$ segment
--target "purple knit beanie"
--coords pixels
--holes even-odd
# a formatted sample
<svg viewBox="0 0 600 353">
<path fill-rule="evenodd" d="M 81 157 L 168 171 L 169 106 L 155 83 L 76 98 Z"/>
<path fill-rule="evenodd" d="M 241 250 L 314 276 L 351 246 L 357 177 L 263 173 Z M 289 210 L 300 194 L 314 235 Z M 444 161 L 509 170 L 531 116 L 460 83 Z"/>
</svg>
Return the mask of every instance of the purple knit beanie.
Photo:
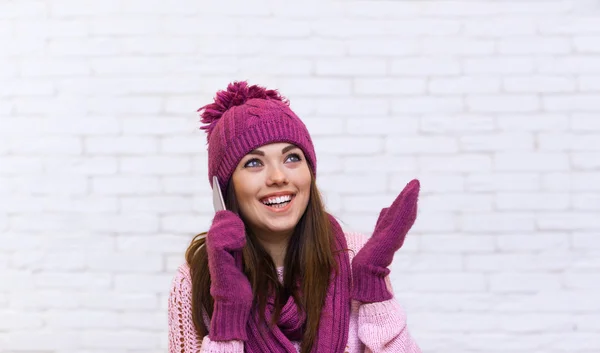
<svg viewBox="0 0 600 353">
<path fill-rule="evenodd" d="M 312 172 L 316 177 L 316 157 L 313 144 L 307 128 L 294 112 L 289 107 L 289 102 L 275 90 L 271 90 L 255 85 L 249 86 L 247 82 L 236 82 L 228 84 L 227 90 L 220 90 L 216 95 L 213 103 L 203 106 L 198 110 L 201 114 L 201 122 L 206 124 L 200 128 L 207 131 L 208 153 L 208 173 L 209 181 L 212 186 L 212 176 L 217 175 L 222 191 L 225 191 L 232 174 L 240 160 L 249 152 L 263 145 L 279 142 L 287 142 L 298 146 L 304 153 Z"/>
</svg>

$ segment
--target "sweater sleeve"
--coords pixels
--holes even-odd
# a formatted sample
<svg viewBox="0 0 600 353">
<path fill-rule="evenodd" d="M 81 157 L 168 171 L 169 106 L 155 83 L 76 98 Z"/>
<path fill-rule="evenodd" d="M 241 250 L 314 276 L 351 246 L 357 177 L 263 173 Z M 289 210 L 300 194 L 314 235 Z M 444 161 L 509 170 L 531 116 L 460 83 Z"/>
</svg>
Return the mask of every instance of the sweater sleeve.
<svg viewBox="0 0 600 353">
<path fill-rule="evenodd" d="M 420 349 L 408 331 L 406 314 L 400 304 L 394 298 L 382 302 L 359 304 L 358 321 L 358 337 L 365 347 L 365 353 L 421 353 Z M 352 261 L 354 256 L 362 247 L 368 239 L 366 236 L 356 233 L 347 233 L 347 237 L 348 247 L 352 250 L 350 253 L 350 261 Z M 391 283 L 388 276 L 386 278 L 386 283 L 389 290 L 393 293 Z"/>
<path fill-rule="evenodd" d="M 169 347 L 169 353 L 244 353 L 244 345 L 243 341 L 234 340 L 228 341 L 210 341 L 208 334 L 201 342 L 196 332 L 192 317 L 192 289 L 189 267 L 185 264 L 180 266 L 174 278 L 170 292 L 168 305 Z"/>
</svg>

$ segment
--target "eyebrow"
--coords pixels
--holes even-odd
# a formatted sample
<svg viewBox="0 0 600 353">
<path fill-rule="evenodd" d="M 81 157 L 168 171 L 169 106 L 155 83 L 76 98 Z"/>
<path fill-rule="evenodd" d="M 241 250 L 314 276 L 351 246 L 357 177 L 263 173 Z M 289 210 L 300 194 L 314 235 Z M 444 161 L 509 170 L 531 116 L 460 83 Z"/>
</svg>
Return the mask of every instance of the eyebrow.
<svg viewBox="0 0 600 353">
<path fill-rule="evenodd" d="M 297 148 L 297 146 L 291 144 L 282 149 L 281 153 L 284 154 L 289 151 L 293 149 Z M 251 151 L 248 154 L 258 155 L 263 156 L 265 156 L 265 154 L 263 151 L 256 149 Z"/>
</svg>

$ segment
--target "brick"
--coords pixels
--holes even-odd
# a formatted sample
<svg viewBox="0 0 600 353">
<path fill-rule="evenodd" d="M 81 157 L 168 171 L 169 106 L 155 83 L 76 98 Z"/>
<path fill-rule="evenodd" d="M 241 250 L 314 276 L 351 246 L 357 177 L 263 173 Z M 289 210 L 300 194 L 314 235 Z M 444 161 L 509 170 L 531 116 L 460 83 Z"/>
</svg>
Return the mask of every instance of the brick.
<svg viewBox="0 0 600 353">
<path fill-rule="evenodd" d="M 114 288 L 121 293 L 167 293 L 170 291 L 173 278 L 170 274 L 155 273 L 151 274 L 128 274 L 118 273 L 114 275 Z"/>
<path fill-rule="evenodd" d="M 236 74 L 238 69 L 246 75 L 250 75 L 254 73 L 269 75 L 309 75 L 313 74 L 315 65 L 311 59 L 290 57 L 284 61 L 280 60 L 276 57 L 239 57 L 234 61 L 230 62 L 227 66 L 223 66 L 223 60 L 221 59 L 217 62 L 206 65 L 197 65 L 197 71 L 204 72 L 212 74 L 216 70 L 221 71 L 225 74 Z"/>
<path fill-rule="evenodd" d="M 55 175 L 33 176 L 23 176 L 15 180 L 15 190 L 24 193 L 29 193 L 47 195 L 78 195 L 87 194 L 89 187 L 89 182 L 85 176 L 61 175 Z"/>
<path fill-rule="evenodd" d="M 163 262 L 161 256 L 156 255 L 152 256 L 148 256 L 148 254 L 139 252 L 138 250 L 125 253 L 107 252 L 94 252 L 87 255 L 85 259 L 85 263 L 88 270 L 91 271 L 123 273 L 153 273 L 160 272 L 163 267 Z"/>
<path fill-rule="evenodd" d="M 529 95 L 471 95 L 466 98 L 466 105 L 469 111 L 478 113 L 497 112 L 503 113 L 510 112 L 533 112 L 539 110 L 540 104 L 538 97 Z"/>
<path fill-rule="evenodd" d="M 352 88 L 350 80 L 345 78 L 288 78 L 279 83 L 279 89 L 287 94 L 291 95 L 314 96 L 320 97 L 327 96 L 346 96 L 350 95 Z"/>
<path fill-rule="evenodd" d="M 418 137 L 402 136 L 389 136 L 386 140 L 386 150 L 394 154 L 453 154 L 458 152 L 458 144 L 455 138 L 443 136 L 422 136 Z"/>
<path fill-rule="evenodd" d="M 37 36 L 43 36 L 44 38 L 67 37 L 87 37 L 90 33 L 87 21 L 80 18 L 79 19 L 73 18 L 70 19 L 66 18 L 52 19 L 48 18 L 35 20 L 20 18 L 14 25 L 15 33 L 36 33 Z"/>
<path fill-rule="evenodd" d="M 425 79 L 415 78 L 400 78 L 396 79 L 388 78 L 356 78 L 354 81 L 354 91 L 361 95 L 385 95 L 383 96 L 391 95 L 418 94 L 425 93 L 426 87 L 426 83 Z M 338 66 L 337 61 L 335 66 Z"/>
<path fill-rule="evenodd" d="M 130 312 L 120 313 L 118 316 L 119 327 L 126 329 L 136 329 L 143 330 L 162 331 L 165 327 L 165 322 L 168 322 L 168 310 L 162 310 L 158 312 L 150 312 L 146 313 L 142 312 Z"/>
<path fill-rule="evenodd" d="M 525 171 L 529 172 L 538 171 L 558 171 L 569 170 L 569 165 L 568 156 L 563 153 L 525 153 L 508 152 L 504 153 L 497 153 L 494 157 L 494 169 L 497 171 Z"/>
<path fill-rule="evenodd" d="M 200 149 L 204 149 L 205 145 L 203 145 L 205 136 L 185 136 L 172 135 L 174 136 L 164 137 L 160 139 L 159 149 L 162 153 L 169 154 L 176 154 L 180 155 L 182 154 L 197 155 Z"/>
<path fill-rule="evenodd" d="M 390 105 L 387 100 L 378 98 L 330 98 L 326 99 L 317 99 L 316 112 L 319 114 L 329 115 L 334 116 L 334 115 L 355 116 L 378 116 L 387 115 L 390 110 Z"/>
<path fill-rule="evenodd" d="M 517 193 L 504 193 L 497 193 L 496 196 L 495 204 L 498 210 L 566 210 L 571 206 L 570 195 L 566 193 L 525 193 L 521 192 Z"/>
<path fill-rule="evenodd" d="M 435 94 L 449 94 L 472 93 L 495 93 L 500 91 L 501 85 L 501 81 L 497 78 L 482 76 L 468 76 L 470 77 L 450 78 L 433 78 L 429 80 L 428 91 Z"/>
<path fill-rule="evenodd" d="M 434 58 L 427 56 L 423 56 L 419 57 L 415 57 L 396 59 L 391 60 L 391 75 L 408 76 L 442 75 L 455 75 L 460 73 L 460 64 L 456 58 L 448 57 L 441 57 L 437 56 Z"/>
<path fill-rule="evenodd" d="M 91 37 L 83 38 L 71 37 L 69 38 L 53 38 L 47 45 L 48 51 L 52 56 L 61 57 L 77 57 L 118 55 L 123 50 L 119 45 L 119 40 L 110 40 L 105 37 Z"/>
<path fill-rule="evenodd" d="M 108 214 L 98 215 L 91 215 L 84 218 L 85 228 L 97 232 L 120 232 L 125 233 L 148 232 L 156 232 L 158 229 L 159 221 L 157 215 L 148 213 L 132 213 L 113 215 Z"/>
<path fill-rule="evenodd" d="M 600 62 L 594 56 L 581 56 L 571 55 L 569 56 L 543 57 L 536 59 L 536 66 L 539 73 L 546 74 L 595 74 L 600 73 Z"/>
<path fill-rule="evenodd" d="M 187 212 L 192 210 L 192 201 L 190 197 L 162 196 L 148 196 L 144 197 L 120 197 L 120 209 L 125 212 L 154 212 L 158 213 L 177 212 Z"/>
<path fill-rule="evenodd" d="M 49 77 L 72 76 L 89 76 L 91 73 L 91 68 L 87 62 L 73 58 L 68 58 L 54 59 L 47 58 L 43 59 L 26 59 L 21 62 L 20 67 L 20 72 L 23 77 Z"/>
<path fill-rule="evenodd" d="M 600 33 L 600 25 L 594 16 L 579 16 L 576 21 L 572 18 L 566 18 L 559 16 L 550 16 L 550 17 L 538 20 L 537 26 L 540 33 L 545 34 L 577 34 Z"/>
<path fill-rule="evenodd" d="M 160 233 L 156 234 L 141 234 L 137 235 L 133 234 L 126 237 L 117 237 L 116 242 L 116 251 L 127 253 L 132 252 L 140 252 L 149 255 L 169 253 L 175 253 L 182 255 L 192 239 L 192 235 L 180 235 L 165 233 Z"/>
<path fill-rule="evenodd" d="M 537 225 L 540 230 L 576 230 L 580 231 L 585 230 L 600 229 L 600 219 L 598 219 L 597 214 L 593 212 L 580 212 L 574 213 L 576 212 L 545 212 L 537 215 Z"/>
<path fill-rule="evenodd" d="M 95 157 L 91 156 L 63 157 L 56 157 L 52 156 L 51 158 L 44 158 L 44 167 L 47 173 L 52 174 L 80 175 L 101 176 L 116 174 L 118 169 L 117 157 Z"/>
<path fill-rule="evenodd" d="M 40 314 L 34 313 L 26 313 L 18 312 L 11 310 L 2 310 L 0 313 L 0 328 L 5 331 L 12 330 L 17 330 L 38 329 L 42 327 L 44 322 Z"/>
<path fill-rule="evenodd" d="M 492 161 L 490 156 L 470 154 L 460 154 L 462 155 L 440 157 L 442 156 L 422 156 L 418 158 L 419 165 L 422 170 L 430 172 L 432 171 L 465 172 L 478 172 L 490 170 L 492 166 Z"/>
<path fill-rule="evenodd" d="M 580 152 L 571 154 L 571 165 L 574 169 L 583 170 L 595 170 L 600 167 L 600 163 L 599 152 Z"/>
<path fill-rule="evenodd" d="M 464 178 L 461 174 L 447 173 L 420 173 L 416 176 L 414 172 L 406 172 L 404 173 L 394 173 L 391 175 L 390 186 L 390 190 L 398 193 L 402 191 L 402 190 L 409 181 L 416 177 L 420 180 L 422 190 L 429 192 L 438 192 L 442 193 L 460 191 L 464 191 Z"/>
<path fill-rule="evenodd" d="M 418 131 L 419 121 L 417 117 L 402 115 L 396 115 L 392 117 L 370 117 L 366 116 L 361 118 L 350 118 L 344 119 L 346 123 L 346 131 L 351 135 L 359 135 L 363 136 L 368 135 L 379 135 L 381 136 L 390 134 L 411 135 Z"/>
<path fill-rule="evenodd" d="M 8 152 L 21 155 L 78 155 L 82 153 L 82 142 L 80 138 L 76 137 L 61 137 L 43 136 L 45 137 L 29 138 L 23 138 L 11 139 L 9 143 Z"/>
<path fill-rule="evenodd" d="M 87 6 L 86 4 L 65 0 L 67 1 L 60 1 L 53 3 L 50 7 L 50 13 L 52 17 L 65 17 L 81 15 L 111 15 L 116 13 L 119 9 L 119 2 L 114 0 L 107 1 L 101 4 L 99 3 Z"/>
<path fill-rule="evenodd" d="M 535 228 L 535 220 L 532 214 L 525 212 L 514 212 L 492 213 L 487 212 L 475 213 L 474 212 L 467 214 L 463 214 L 461 218 L 461 230 L 462 230 L 468 233 L 479 233 L 483 232 L 494 233 L 501 233 L 515 231 L 533 231 Z"/>
<path fill-rule="evenodd" d="M 88 103 L 88 109 L 91 114 L 129 114 L 136 115 L 134 114 L 144 115 L 157 114 L 162 110 L 164 98 L 160 97 L 144 96 L 138 97 L 116 97 L 108 99 L 104 98 L 91 98 Z M 149 119 L 144 119 L 145 124 L 149 124 Z"/>
<path fill-rule="evenodd" d="M 538 135 L 538 146 L 540 150 L 561 151 L 596 151 L 600 150 L 600 144 L 599 139 L 600 135 L 586 134 L 577 134 L 543 133 Z"/>
<path fill-rule="evenodd" d="M 573 199 L 572 203 L 575 210 L 584 210 L 582 211 L 591 210 L 600 210 L 600 193 L 595 193 L 593 194 L 587 193 L 583 194 L 577 194 L 573 195 Z"/>
<path fill-rule="evenodd" d="M 352 191 L 353 194 L 367 194 L 386 191 L 386 177 L 380 173 L 378 174 L 367 174 L 362 173 L 358 174 L 328 175 L 319 178 L 318 186 L 324 190 L 338 192 L 345 192 Z"/>
<path fill-rule="evenodd" d="M 556 76 L 536 76 L 532 77 L 506 77 L 503 81 L 503 87 L 507 92 L 524 93 L 543 93 L 550 92 L 548 93 L 561 92 L 572 92 L 576 90 L 576 83 L 574 79 L 568 77 Z"/>
<path fill-rule="evenodd" d="M 590 249 L 600 249 L 600 241 L 598 237 L 597 238 L 597 233 L 591 232 L 587 232 L 575 232 L 571 235 L 573 247 L 575 249 L 585 250 Z"/>
<path fill-rule="evenodd" d="M 19 175 L 35 173 L 41 173 L 43 168 L 42 159 L 38 157 L 24 156 L 0 156 L 0 174 L 13 175 Z"/>
<path fill-rule="evenodd" d="M 591 76 L 579 77 L 578 80 L 578 86 L 580 91 L 587 92 L 595 92 L 600 91 L 600 76 L 596 75 L 597 76 Z"/>
<path fill-rule="evenodd" d="M 466 135 L 459 138 L 460 151 L 475 152 L 498 151 L 512 151 L 516 150 L 525 151 L 533 151 L 534 147 L 534 139 L 532 134 L 522 133 L 503 133 L 499 134 L 492 134 L 470 135 Z"/>
<path fill-rule="evenodd" d="M 560 286 L 560 282 L 558 278 L 551 274 L 546 274 L 503 273 L 499 274 L 492 274 L 490 277 L 490 288 L 492 292 L 506 293 L 517 292 L 526 292 L 535 293 L 543 291 L 557 290 Z"/>
<path fill-rule="evenodd" d="M 546 251 L 550 251 L 562 249 L 568 249 L 570 243 L 568 234 L 564 232 L 537 232 L 539 233 L 502 234 L 498 235 L 496 242 L 498 249 L 504 252 L 520 252 L 529 257 L 530 252 L 537 251 L 541 252 Z"/>
<path fill-rule="evenodd" d="M 421 52 L 427 55 L 488 55 L 493 53 L 495 49 L 495 44 L 493 40 L 485 39 L 477 39 L 456 37 L 444 38 L 437 37 L 433 38 L 423 38 L 421 44 Z"/>
<path fill-rule="evenodd" d="M 155 138 L 147 137 L 122 136 L 120 137 L 89 137 L 85 139 L 85 148 L 86 154 L 98 154 L 102 155 L 107 154 L 124 154 L 128 155 L 133 154 L 151 154 L 156 153 L 158 143 Z"/>
<path fill-rule="evenodd" d="M 402 256 L 397 256 L 389 269 L 394 273 L 421 273 L 425 274 L 433 272 L 454 272 L 462 270 L 462 256 L 458 254 L 431 254 L 409 253 Z"/>
<path fill-rule="evenodd" d="M 87 290 L 93 289 L 97 290 L 108 289 L 111 285 L 112 280 L 110 274 L 106 273 L 96 272 L 92 277 L 87 273 L 81 273 L 50 271 L 32 274 L 31 279 L 37 288 L 44 289 L 89 289 Z"/>
<path fill-rule="evenodd" d="M 317 17 L 312 21 L 311 28 L 312 32 L 319 37 L 330 38 L 354 38 L 377 36 L 382 36 L 388 34 L 391 29 L 388 22 L 380 19 L 350 18 L 321 18 Z"/>
<path fill-rule="evenodd" d="M 276 55 L 282 57 L 303 57 L 307 56 L 330 57 L 343 57 L 346 53 L 346 48 L 343 42 L 329 39 L 313 38 L 287 39 L 281 39 L 268 46 L 263 47 L 264 54 L 271 55 Z M 230 53 L 234 55 L 238 53 Z"/>
<path fill-rule="evenodd" d="M 573 40 L 574 47 L 576 52 L 585 53 L 590 53 L 595 54 L 600 53 L 600 36 L 575 36 Z"/>
<path fill-rule="evenodd" d="M 325 150 L 329 153 L 333 153 L 341 155 L 368 155 L 380 152 L 383 150 L 383 142 L 381 139 L 373 137 L 356 137 L 352 138 L 342 137 L 315 137 L 313 141 L 316 149 Z"/>
<path fill-rule="evenodd" d="M 501 39 L 498 45 L 498 51 L 502 54 L 565 54 L 571 52 L 571 45 L 569 39 L 557 37 L 524 37 L 520 38 Z"/>
<path fill-rule="evenodd" d="M 532 18 L 523 16 L 514 17 L 503 16 L 498 18 L 472 19 L 470 18 L 463 20 L 463 32 L 468 36 L 474 36 L 478 37 L 483 36 L 487 37 L 502 38 L 510 36 L 525 35 L 534 35 L 536 32 L 536 24 Z"/>
<path fill-rule="evenodd" d="M 158 178 L 153 178 L 152 187 L 153 190 L 161 190 L 168 195 L 190 195 L 201 192 L 207 192 L 210 188 L 208 183 L 208 179 L 199 180 L 198 176 L 164 176 L 160 178 L 160 185 Z M 319 161 L 321 161 L 322 155 L 319 155 Z M 206 160 L 203 161 L 206 165 Z M 206 183 L 203 181 L 206 180 Z M 124 190 L 126 190 L 125 186 Z"/>
<path fill-rule="evenodd" d="M 505 56 L 501 57 L 469 58 L 464 61 L 464 73 L 469 75 L 474 74 L 524 74 L 533 73 L 535 67 L 534 62 L 531 58 L 520 56 Z"/>
<path fill-rule="evenodd" d="M 189 172 L 191 169 L 191 162 L 190 158 L 170 156 L 153 156 L 148 157 L 123 157 L 120 161 L 120 172 L 131 174 L 154 175 L 169 175 L 185 173 Z"/>
<path fill-rule="evenodd" d="M 576 256 L 565 252 L 559 253 L 542 253 L 538 254 L 524 253 L 469 254 L 465 256 L 465 269 L 469 271 L 476 271 L 496 273 L 511 272 L 527 274 L 540 272 L 559 271 L 570 266 Z"/>
<path fill-rule="evenodd" d="M 435 115 L 431 116 L 423 116 L 420 120 L 420 131 L 427 133 L 477 132 L 482 131 L 491 131 L 495 129 L 495 120 L 492 116 L 470 115 Z"/>
<path fill-rule="evenodd" d="M 426 96 L 422 97 L 398 98 L 392 99 L 392 112 L 401 114 L 408 113 L 408 114 L 415 113 L 445 113 L 443 114 L 462 112 L 464 108 L 464 103 L 462 98 L 458 97 L 439 97 Z"/>
<path fill-rule="evenodd" d="M 346 42 L 348 54 L 351 56 L 383 56 L 398 57 L 414 55 L 418 53 L 420 44 L 416 39 L 396 38 L 388 39 L 375 37 L 377 38 L 355 39 L 350 39 Z"/>
<path fill-rule="evenodd" d="M 120 130 L 119 125 L 119 121 L 116 117 L 100 116 L 95 116 L 93 117 L 86 117 L 76 118 L 62 117 L 58 118 L 50 117 L 41 121 L 41 129 L 46 133 L 57 135 L 104 135 L 117 134 Z"/>
<path fill-rule="evenodd" d="M 569 125 L 569 117 L 565 114 L 542 114 L 544 115 L 535 114 L 519 115 L 512 114 L 506 115 L 499 116 L 496 120 L 498 126 L 501 130 L 518 131 L 559 131 L 567 129 Z"/>
<path fill-rule="evenodd" d="M 113 332 L 104 330 L 89 330 L 83 331 L 80 335 L 80 342 L 83 347 L 92 347 L 111 350 L 118 349 L 142 349 L 147 350 L 156 347 L 158 344 L 159 340 L 156 334 L 152 332 L 146 332 L 129 329 L 129 330 L 122 329 Z"/>
<path fill-rule="evenodd" d="M 20 18 L 18 19 L 27 18 L 41 18 L 45 16 L 47 9 L 47 5 L 43 3 L 34 2 L 18 3 L 7 2 L 0 5 L 0 18 Z"/>
<path fill-rule="evenodd" d="M 446 234 L 427 234 L 427 236 L 419 238 L 419 243 L 420 249 L 426 252 L 441 253 L 457 253 L 461 254 L 472 253 L 487 253 L 494 252 L 495 246 L 494 237 L 490 236 L 480 235 Z"/>
<path fill-rule="evenodd" d="M 23 96 L 50 96 L 54 94 L 55 89 L 55 85 L 51 82 L 43 80 L 31 79 L 22 79 L 18 80 L 5 80 L 6 84 L 5 86 L 0 87 L 0 97 Z"/>
<path fill-rule="evenodd" d="M 445 194 L 423 195 L 421 196 L 419 202 L 419 207 L 424 210 L 431 211 L 491 211 L 493 204 L 493 195 L 467 194 L 453 194 L 443 193 Z"/>
<path fill-rule="evenodd" d="M 452 293 L 463 292 L 483 292 L 485 289 L 485 278 L 483 274 L 469 273 L 424 273 L 412 274 L 408 273 L 401 276 L 402 280 L 395 282 L 400 284 L 399 291 L 413 290 L 421 292 L 448 292 Z M 392 273 L 390 278 L 394 279 L 394 273 Z"/>
<path fill-rule="evenodd" d="M 392 172 L 417 172 L 417 166 L 416 159 L 411 156 L 389 156 L 344 156 L 341 162 L 343 166 L 343 171 L 356 172 L 361 172 L 368 168 L 369 171 Z M 321 163 L 321 156 L 318 157 Z"/>
<path fill-rule="evenodd" d="M 458 231 L 459 227 L 458 221 L 453 212 L 423 212 L 418 216 L 418 220 L 411 229 L 411 232 L 418 234 L 426 234 L 434 232 L 443 233 L 454 233 Z"/>
<path fill-rule="evenodd" d="M 344 123 L 346 119 L 338 118 L 314 117 L 302 117 L 302 120 L 306 126 L 311 135 L 311 136 L 326 135 L 334 135 L 344 130 Z"/>
<path fill-rule="evenodd" d="M 507 312 L 517 312 L 527 310 L 527 311 L 544 313 L 548 312 L 583 313 L 591 311 L 599 311 L 600 305 L 595 298 L 600 294 L 600 291 L 592 290 L 583 291 L 575 290 L 567 292 L 554 290 L 541 291 L 532 295 L 519 300 L 508 301 L 498 305 L 497 310 Z"/>
<path fill-rule="evenodd" d="M 201 215 L 186 213 L 170 214 L 161 218 L 159 229 L 164 232 L 182 233 L 189 234 L 197 234 L 208 230 L 212 222 L 213 212 Z"/>
<path fill-rule="evenodd" d="M 99 292 L 87 291 L 79 294 L 79 300 L 82 308 L 91 309 L 100 309 L 104 311 L 109 310 L 150 310 L 158 308 L 158 301 L 155 293 L 125 293 L 121 291 L 109 291 Z"/>
<path fill-rule="evenodd" d="M 378 210 L 391 205 L 394 200 L 394 196 L 390 194 L 371 194 L 367 195 L 354 195 L 342 196 L 342 210 L 349 212 L 370 212 L 374 210 Z"/>
<path fill-rule="evenodd" d="M 599 289 L 600 277 L 597 273 L 564 273 L 564 284 L 567 289 Z"/>
<path fill-rule="evenodd" d="M 549 111 L 586 112 L 593 112 L 600 111 L 600 100 L 597 99 L 597 95 L 585 95 L 581 94 L 579 95 L 551 96 L 543 97 L 542 101 L 544 109 Z"/>
</svg>

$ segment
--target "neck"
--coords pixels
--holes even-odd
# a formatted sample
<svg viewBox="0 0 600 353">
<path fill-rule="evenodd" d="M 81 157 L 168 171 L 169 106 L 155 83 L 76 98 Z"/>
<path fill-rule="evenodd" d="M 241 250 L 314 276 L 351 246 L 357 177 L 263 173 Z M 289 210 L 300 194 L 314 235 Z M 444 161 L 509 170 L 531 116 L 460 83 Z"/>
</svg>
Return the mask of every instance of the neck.
<svg viewBox="0 0 600 353">
<path fill-rule="evenodd" d="M 280 267 L 284 266 L 284 262 L 288 244 L 290 239 L 292 235 L 292 231 L 287 232 L 283 233 L 274 233 L 263 231 L 259 231 L 254 233 L 256 237 L 260 243 L 270 255 L 276 267 Z"/>
</svg>

